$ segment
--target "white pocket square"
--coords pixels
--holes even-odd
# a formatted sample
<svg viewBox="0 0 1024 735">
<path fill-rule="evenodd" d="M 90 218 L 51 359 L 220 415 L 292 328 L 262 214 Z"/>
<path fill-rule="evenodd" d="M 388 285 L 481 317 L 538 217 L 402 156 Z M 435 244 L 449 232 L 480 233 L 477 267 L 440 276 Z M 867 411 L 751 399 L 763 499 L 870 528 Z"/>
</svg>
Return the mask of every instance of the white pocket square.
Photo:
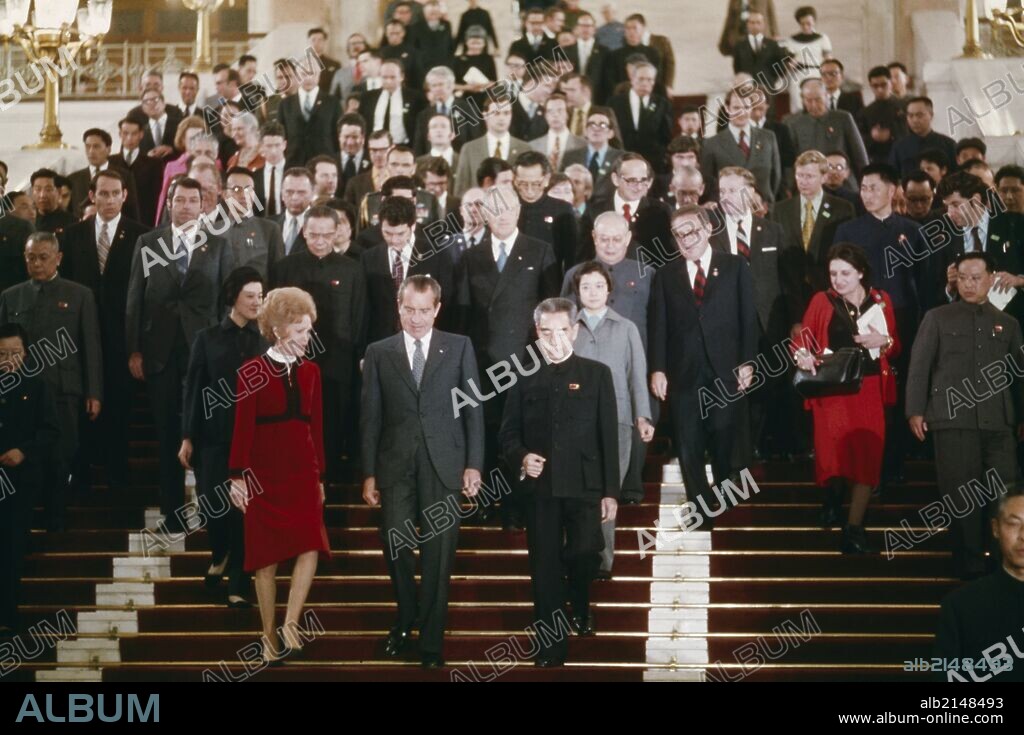
<svg viewBox="0 0 1024 735">
<path fill-rule="evenodd" d="M 770 247 L 772 248 L 764 248 L 763 247 L 762 252 L 768 253 L 766 252 L 776 252 L 778 248 L 774 247 Z"/>
<path fill-rule="evenodd" d="M 533 266 L 528 266 L 526 269 L 526 270 L 531 271 L 535 269 Z"/>
</svg>

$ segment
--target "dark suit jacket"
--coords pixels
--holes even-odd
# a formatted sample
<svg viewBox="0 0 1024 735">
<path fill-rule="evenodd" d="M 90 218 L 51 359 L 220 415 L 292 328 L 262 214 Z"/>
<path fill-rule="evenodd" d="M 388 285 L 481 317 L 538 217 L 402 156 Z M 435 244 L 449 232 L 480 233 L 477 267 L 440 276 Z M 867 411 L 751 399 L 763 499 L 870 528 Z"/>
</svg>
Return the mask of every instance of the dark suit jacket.
<svg viewBox="0 0 1024 735">
<path fill-rule="evenodd" d="M 528 39 L 525 35 L 510 44 L 506 56 L 514 54 L 520 56 L 528 65 L 542 57 L 550 62 L 552 57 L 552 54 L 557 44 L 555 40 L 545 35 L 536 50 L 532 47 Z"/>
<path fill-rule="evenodd" d="M 358 212 L 362 202 L 365 197 L 376 190 L 373 179 L 372 167 L 368 167 L 361 173 L 349 180 L 345 186 L 344 195 L 344 199 Z"/>
<path fill-rule="evenodd" d="M 414 142 L 417 119 L 420 113 L 426 106 L 426 101 L 422 93 L 413 88 L 403 87 L 401 91 L 403 104 L 403 110 L 396 110 L 392 104 L 391 115 L 401 114 L 410 145 Z M 382 88 L 365 93 L 360 99 L 359 112 L 367 122 L 367 130 L 371 132 L 374 130 L 376 108 L 379 100 L 384 91 Z"/>
<path fill-rule="evenodd" d="M 847 111 L 857 119 L 859 115 L 864 108 L 863 95 L 858 91 L 841 91 L 838 101 L 838 109 Z"/>
<path fill-rule="evenodd" d="M 777 203 L 772 210 L 771 219 L 782 227 L 784 235 L 783 248 L 779 256 L 779 266 L 784 285 L 783 289 L 789 301 L 790 316 L 800 320 L 815 292 L 826 290 L 829 286 L 825 257 L 834 240 L 836 230 L 841 223 L 853 219 L 856 215 L 854 208 L 849 202 L 825 193 L 812 232 L 808 249 L 804 251 L 801 221 L 801 200 L 799 195 Z"/>
<path fill-rule="evenodd" d="M 634 126 L 628 94 L 612 96 L 607 105 L 614 111 L 618 119 L 623 138 L 623 146 L 625 150 L 643 155 L 659 174 L 667 171 L 666 148 L 671 139 L 671 134 L 673 125 L 671 104 L 667 98 L 655 94 L 650 97 L 647 109 L 641 109 L 639 129 Z"/>
<path fill-rule="evenodd" d="M 28 238 L 34 231 L 34 225 L 9 213 L 5 213 L 0 219 L 0 292 L 27 279 L 28 277 L 24 256 L 25 245 Z"/>
<path fill-rule="evenodd" d="M 278 229 L 281 233 L 280 251 L 274 256 L 273 260 L 280 260 L 290 255 L 307 249 L 307 245 L 301 228 L 297 234 L 290 250 L 286 252 L 287 244 L 284 240 L 284 231 L 286 216 L 286 212 L 282 212 L 281 214 L 274 217 L 269 218 L 271 222 L 276 224 Z"/>
<path fill-rule="evenodd" d="M 620 83 L 629 82 L 626 63 L 629 57 L 638 54 L 644 55 L 657 68 L 657 79 L 655 89 L 655 94 L 665 96 L 664 78 L 665 80 L 663 60 L 659 52 L 650 46 L 640 45 L 631 47 L 625 44 L 621 47 L 611 52 L 608 58 L 604 64 L 601 88 L 605 100 L 611 97 Z"/>
<path fill-rule="evenodd" d="M 633 236 L 627 250 L 627 258 L 638 259 L 638 253 L 642 247 L 649 252 L 676 252 L 675 241 L 671 233 L 671 209 L 664 203 L 650 197 L 644 197 L 640 202 L 636 212 L 632 213 L 631 231 Z M 587 212 L 580 220 L 580 251 L 575 262 L 580 262 L 593 259 L 596 254 L 593 238 L 594 223 L 598 216 L 613 209 L 614 203 L 614 194 L 606 199 L 593 198 L 589 203 Z M 662 243 L 659 248 L 655 241 Z M 649 256 L 645 262 L 651 262 Z"/>
<path fill-rule="evenodd" d="M 104 355 L 108 361 L 116 361 L 121 368 L 126 366 L 127 356 L 125 352 L 125 320 L 128 286 L 134 249 L 138 239 L 150 229 L 121 215 L 116 232 L 112 233 L 110 250 L 103 273 L 99 271 L 95 227 L 95 215 L 64 230 L 60 240 L 62 259 L 60 270 L 62 276 L 89 288 L 92 292 L 98 308 Z"/>
<path fill-rule="evenodd" d="M 454 104 L 448 114 L 452 124 L 452 129 L 455 134 L 455 138 L 452 143 L 452 147 L 458 152 L 465 143 L 478 137 L 485 132 L 480 115 L 465 98 L 455 98 Z M 434 105 L 426 103 L 417 114 L 413 139 L 413 147 L 417 157 L 429 153 L 431 147 L 428 138 L 429 120 L 437 113 Z M 373 122 L 371 117 L 369 124 Z"/>
<path fill-rule="evenodd" d="M 28 334 L 29 342 L 26 349 L 35 345 L 41 356 L 32 362 L 42 362 L 41 376 L 57 397 L 93 398 L 103 401 L 103 371 L 101 338 L 98 316 L 92 292 L 85 286 L 58 276 L 46 284 L 46 293 L 37 297 L 34 282 L 30 280 L 14 286 L 0 294 L 0 323 L 13 322 L 21 325 Z M 41 344 L 45 339 L 47 346 Z"/>
<path fill-rule="evenodd" d="M 362 469 L 365 477 L 375 477 L 378 488 L 388 488 L 413 475 L 416 450 L 422 443 L 441 482 L 452 491 L 461 488 L 464 469 L 484 470 L 484 426 L 482 405 L 465 405 L 456 413 L 453 409 L 453 389 L 458 388 L 469 397 L 473 395 L 470 383 L 480 379 L 470 339 L 434 328 L 421 381 L 417 388 L 411 370 L 402 332 L 370 345 L 366 351 L 363 367 L 361 410 Z"/>
<path fill-rule="evenodd" d="M 547 134 L 549 127 L 546 119 L 543 105 L 539 105 L 532 119 L 517 98 L 515 103 L 511 105 L 512 119 L 510 130 L 512 137 L 526 141 L 530 141 Z M 519 99 L 526 99 L 525 94 Z M 509 161 L 514 163 L 513 158 Z"/>
<path fill-rule="evenodd" d="M 749 74 L 756 79 L 762 79 L 769 84 L 773 84 L 781 76 L 785 75 L 786 71 L 785 60 L 790 54 L 773 39 L 763 36 L 760 52 L 755 53 L 750 43 L 749 36 L 744 36 L 736 44 L 733 50 L 733 68 L 734 74 L 743 73 Z"/>
<path fill-rule="evenodd" d="M 125 185 L 128 195 L 123 208 L 126 215 L 136 221 L 140 221 L 140 213 L 137 184 L 132 173 L 124 163 L 122 159 L 111 156 L 108 162 L 109 168 L 118 171 L 125 180 Z M 71 205 L 76 218 L 81 218 L 85 207 L 89 205 L 88 194 L 91 182 L 90 168 L 88 166 L 71 173 L 68 177 L 71 184 Z"/>
<path fill-rule="evenodd" d="M 562 48 L 572 65 L 575 71 L 584 75 L 591 81 L 594 92 L 595 103 L 597 99 L 598 88 L 603 81 L 604 67 L 611 53 L 608 48 L 595 41 L 585 69 L 580 68 L 581 63 L 578 46 L 574 44 Z"/>
<path fill-rule="evenodd" d="M 754 216 L 752 220 L 750 238 L 751 259 L 750 264 L 755 302 L 759 324 L 763 336 L 771 340 L 777 340 L 788 336 L 790 327 L 802 317 L 802 313 L 791 315 L 789 311 L 789 302 L 783 297 L 783 282 L 779 267 L 779 257 L 786 243 L 784 231 L 777 223 Z M 716 223 L 711 240 L 712 247 L 723 253 L 731 253 L 729 234 L 724 223 L 718 224 L 718 210 L 713 210 L 712 221 Z"/>
<path fill-rule="evenodd" d="M 340 199 L 344 195 L 348 182 L 363 173 L 371 170 L 372 165 L 369 159 L 368 153 L 364 150 L 363 154 L 359 159 L 359 163 L 355 166 L 356 170 L 356 174 L 350 177 L 346 177 L 344 173 L 344 167 L 342 161 L 343 155 L 339 150 L 338 159 L 338 169 L 339 175 L 337 195 Z"/>
<path fill-rule="evenodd" d="M 109 157 L 112 165 L 116 162 L 123 167 L 127 167 L 130 171 L 135 183 L 135 190 L 137 195 L 139 222 L 149 227 L 154 226 L 163 180 L 163 160 L 149 157 L 140 152 L 129 168 L 126 164 L 122 152 Z"/>
<path fill-rule="evenodd" d="M 735 368 L 755 358 L 758 340 L 757 311 L 753 294 L 751 270 L 741 257 L 715 250 L 712 254 L 702 308 L 696 306 L 685 259 L 678 258 L 662 267 L 654 277 L 648 314 L 648 368 L 651 373 L 662 372 L 668 376 L 670 391 L 688 392 L 700 373 L 705 356 L 718 378 L 728 385 L 735 384 Z"/>
<path fill-rule="evenodd" d="M 317 155 L 337 156 L 339 149 L 337 131 L 337 124 L 341 114 L 340 102 L 335 97 L 318 93 L 309 121 L 302 116 L 300 96 L 297 92 L 284 99 L 278 109 L 278 120 L 284 126 L 288 143 L 286 153 L 287 167 L 304 166 L 309 159 Z"/>
<path fill-rule="evenodd" d="M 466 332 L 472 339 L 479 361 L 484 368 L 513 355 L 520 356 L 533 332 L 533 310 L 542 299 L 559 295 L 560 275 L 551 246 L 519 233 L 503 270 L 499 275 L 494 258 L 490 233 L 480 244 L 464 253 L 460 265 L 458 301 L 464 312 Z"/>
<path fill-rule="evenodd" d="M 145 118 L 143 130 L 143 137 L 139 147 L 140 155 L 148 154 L 148 152 L 159 145 L 167 145 L 173 147 L 178 126 L 183 118 L 180 110 L 176 107 L 168 104 L 165 109 L 167 116 L 161 141 L 154 142 L 149 117 Z"/>
<path fill-rule="evenodd" d="M 609 147 L 601 164 L 595 181 L 592 195 L 592 199 L 611 199 L 614 194 L 614 187 L 610 178 L 610 174 L 615 163 L 624 154 L 621 149 Z M 561 165 L 561 171 L 565 171 L 570 165 L 577 164 L 587 167 L 587 160 L 589 153 L 589 147 L 585 145 L 581 148 L 568 150 L 563 154 Z"/>
<path fill-rule="evenodd" d="M 361 260 L 367 284 L 367 343 L 372 343 L 393 335 L 401 329 L 397 310 L 397 292 L 391 272 L 392 259 L 387 244 L 383 242 L 362 253 Z M 442 290 L 442 308 L 436 323 L 436 327 L 448 329 L 457 322 L 457 308 L 451 295 L 455 293 L 455 273 L 451 259 L 445 253 L 434 253 L 421 233 L 417 233 L 412 255 L 406 275 L 430 275 L 440 283 Z"/>
<path fill-rule="evenodd" d="M 143 367 L 146 375 L 156 374 L 164 370 L 175 349 L 189 350 L 198 331 L 218 323 L 221 315 L 220 292 L 224 280 L 234 267 L 230 245 L 220 237 L 204 233 L 207 241 L 193 250 L 184 281 L 179 284 L 171 227 L 166 226 L 140 236 L 133 257 L 128 290 L 126 318 L 126 341 L 128 354 L 139 353 L 143 354 Z"/>
<path fill-rule="evenodd" d="M 575 258 L 578 251 L 578 238 L 576 217 L 571 204 L 546 195 L 533 204 L 522 202 L 519 226 L 520 232 L 528 236 L 549 243 L 558 263 L 559 271 L 563 273 L 575 263 Z"/>
<path fill-rule="evenodd" d="M 412 23 L 408 34 L 417 52 L 417 62 L 421 69 L 427 71 L 437 66 L 444 66 L 451 67 L 454 59 L 455 46 L 451 24 L 446 20 L 441 20 L 438 30 L 432 31 L 426 22 Z"/>
<path fill-rule="evenodd" d="M 505 405 L 498 441 L 503 456 L 513 472 L 520 468 L 527 453 L 538 453 L 547 460 L 541 475 L 535 479 L 528 478 L 521 483 L 523 491 L 563 498 L 594 499 L 605 497 L 618 499 L 620 490 L 617 427 L 618 417 L 612 376 L 608 365 L 573 354 L 569 357 L 564 370 L 551 380 L 558 381 L 552 385 L 545 382 L 554 368 L 543 363 L 543 358 L 537 355 L 542 367 L 529 375 L 520 376 L 510 389 Z"/>
</svg>

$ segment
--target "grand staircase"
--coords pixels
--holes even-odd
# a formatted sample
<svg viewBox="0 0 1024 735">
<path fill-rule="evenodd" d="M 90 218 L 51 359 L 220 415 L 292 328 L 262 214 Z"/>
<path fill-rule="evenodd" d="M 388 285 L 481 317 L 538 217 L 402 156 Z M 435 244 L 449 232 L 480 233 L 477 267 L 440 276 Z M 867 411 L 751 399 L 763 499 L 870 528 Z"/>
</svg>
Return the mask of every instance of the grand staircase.
<svg viewBox="0 0 1024 735">
<path fill-rule="evenodd" d="M 396 613 L 377 530 L 378 510 L 364 506 L 356 483 L 329 487 L 326 514 L 334 558 L 318 568 L 304 619 L 308 644 L 304 659 L 262 671 L 255 661 L 259 621 L 257 610 L 228 610 L 223 603 L 224 591 L 204 588 L 208 541 L 205 530 L 193 531 L 163 554 L 143 554 L 142 526 L 153 523 L 157 503 L 155 437 L 141 404 L 133 430 L 132 463 L 138 487 L 117 493 L 101 485 L 74 498 L 66 533 L 33 532 L 23 591 L 23 616 L 32 629 L 17 636 L 11 656 L 0 657 L 0 680 L 168 681 L 173 680 L 541 680 L 907 680 L 928 678 L 924 672 L 905 672 L 903 661 L 928 657 L 940 600 L 957 582 L 948 576 L 949 556 L 943 532 L 913 549 L 870 557 L 845 557 L 838 553 L 838 532 L 816 528 L 818 502 L 810 466 L 771 463 L 754 474 L 758 491 L 716 520 L 715 531 L 679 534 L 676 507 L 684 498 L 665 443 L 658 439 L 650 452 L 644 503 L 620 508 L 614 580 L 593 584 L 597 636 L 570 640 L 570 663 L 563 669 L 537 669 L 530 664 L 532 610 L 524 534 L 464 521 L 452 583 L 445 670 L 423 672 L 415 650 L 399 661 L 383 658 L 382 640 Z M 906 519 L 910 528 L 924 532 L 916 511 L 936 497 L 931 465 L 910 465 L 909 480 L 868 511 L 869 536 L 883 548 L 882 530 Z M 279 625 L 283 618 L 290 565 L 279 570 Z"/>
</svg>

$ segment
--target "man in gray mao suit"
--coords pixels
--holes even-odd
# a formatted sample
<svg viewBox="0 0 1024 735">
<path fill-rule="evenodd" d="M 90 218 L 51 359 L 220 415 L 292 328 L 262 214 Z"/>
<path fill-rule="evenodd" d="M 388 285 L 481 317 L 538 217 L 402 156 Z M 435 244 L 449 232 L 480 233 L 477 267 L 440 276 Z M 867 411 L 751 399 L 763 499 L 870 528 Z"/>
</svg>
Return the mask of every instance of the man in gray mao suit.
<svg viewBox="0 0 1024 735">
<path fill-rule="evenodd" d="M 197 228 L 201 209 L 202 186 L 195 179 L 183 178 L 170 191 L 170 226 L 159 228 L 140 237 L 134 254 L 129 281 L 126 317 L 126 333 L 129 369 L 134 378 L 145 381 L 155 419 L 159 449 L 161 508 L 168 532 L 181 532 L 182 526 L 175 513 L 184 503 L 184 471 L 176 456 L 182 437 L 182 396 L 190 349 L 197 332 L 220 322 L 221 306 L 218 302 L 222 283 L 233 268 L 233 258 L 230 247 L 224 239 Z"/>
<path fill-rule="evenodd" d="M 60 277 L 57 271 L 61 258 L 57 239 L 52 233 L 36 232 L 28 240 L 25 251 L 29 280 L 9 288 L 0 295 L 0 323 L 14 322 L 22 326 L 29 337 L 29 362 L 41 367 L 42 377 L 54 397 L 59 419 L 60 434 L 53 461 L 46 465 L 43 486 L 48 530 L 63 530 L 68 479 L 79 444 L 80 423 L 85 419 L 96 420 L 101 408 L 103 371 L 98 313 L 92 291 L 85 286 Z"/>
<path fill-rule="evenodd" d="M 837 151 L 843 152 L 849 160 L 853 175 L 857 176 L 868 163 L 868 157 L 862 137 L 852 116 L 844 110 L 828 110 L 828 94 L 821 79 L 811 78 L 804 81 L 801 86 L 801 95 L 805 112 L 790 115 L 784 121 L 791 131 L 795 154 L 799 155 L 808 150 L 818 150 L 828 155 Z"/>
<path fill-rule="evenodd" d="M 908 373 L 905 411 L 913 434 L 923 442 L 927 431 L 933 435 L 939 491 L 947 508 L 963 508 L 966 501 L 968 512 L 951 520 L 954 572 L 963 579 L 974 579 L 987 573 L 985 552 L 989 539 L 987 509 L 996 497 L 983 498 L 966 487 L 978 483 L 992 491 L 989 470 L 995 470 L 1002 485 L 1009 488 L 1017 479 L 1017 439 L 1024 423 L 1024 392 L 1019 374 L 1021 362 L 1022 334 L 1019 322 L 987 301 L 988 295 L 996 280 L 995 263 L 990 254 L 968 252 L 957 259 L 959 300 L 927 311 L 915 338 Z"/>
<path fill-rule="evenodd" d="M 261 273 L 265 279 L 269 279 L 275 263 L 284 258 L 285 248 L 280 225 L 273 219 L 256 216 L 253 211 L 254 182 L 252 173 L 242 167 L 235 167 L 228 171 L 223 208 L 230 215 L 231 224 L 224 236 L 230 244 L 234 261 L 234 267 L 251 266 Z"/>
<path fill-rule="evenodd" d="M 755 178 L 757 189 L 767 203 L 773 202 L 782 177 L 782 170 L 778 145 L 774 133 L 753 125 L 750 119 L 751 98 L 743 96 L 734 89 L 726 95 L 725 105 L 729 118 L 729 125 L 713 137 L 705 139 L 702 151 L 702 172 L 706 181 L 712 188 L 711 197 L 716 198 L 719 172 L 726 167 L 741 167 L 751 172 Z"/>
<path fill-rule="evenodd" d="M 431 276 L 417 275 L 406 278 L 398 292 L 401 333 L 369 345 L 364 357 L 361 414 L 363 498 L 370 506 L 382 506 L 381 532 L 387 564 L 398 606 L 398 620 L 385 639 L 384 654 L 395 658 L 408 645 L 412 628 L 418 624 L 421 661 L 425 669 L 444 666 L 442 651 L 448 601 L 448 584 L 455 558 L 459 524 L 460 492 L 474 498 L 479 490 L 484 459 L 484 414 L 480 403 L 457 401 L 454 388 L 472 396 L 471 383 L 480 379 L 471 341 L 466 337 L 433 329 L 441 304 L 441 287 Z M 413 549 L 420 550 L 421 584 L 418 604 Z"/>
</svg>

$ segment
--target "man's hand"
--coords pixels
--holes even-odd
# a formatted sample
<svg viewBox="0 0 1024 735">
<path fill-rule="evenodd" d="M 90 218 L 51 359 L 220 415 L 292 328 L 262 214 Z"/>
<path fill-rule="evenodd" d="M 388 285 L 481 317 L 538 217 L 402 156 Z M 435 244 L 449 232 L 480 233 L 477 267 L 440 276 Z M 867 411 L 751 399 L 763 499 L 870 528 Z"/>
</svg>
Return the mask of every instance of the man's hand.
<svg viewBox="0 0 1024 735">
<path fill-rule="evenodd" d="M 0 455 L 0 465 L 7 467 L 17 467 L 25 460 L 25 456 L 21 450 L 17 448 L 13 448 Z"/>
<path fill-rule="evenodd" d="M 325 486 L 323 482 L 318 483 L 320 494 L 320 500 L 322 507 L 325 503 L 326 499 Z"/>
<path fill-rule="evenodd" d="M 91 398 L 87 398 L 85 402 L 85 411 L 90 421 L 95 421 L 101 410 L 101 402 L 97 399 Z"/>
<path fill-rule="evenodd" d="M 791 340 L 796 341 L 799 337 L 802 331 L 803 327 L 803 323 L 796 323 L 791 327 L 790 336 Z"/>
<path fill-rule="evenodd" d="M 463 488 L 462 493 L 469 498 L 475 497 L 478 493 L 482 483 L 480 471 L 476 469 L 466 468 L 463 474 Z"/>
<path fill-rule="evenodd" d="M 665 400 L 667 393 L 667 385 L 668 387 L 667 375 L 663 372 L 656 372 L 651 375 L 650 382 L 651 393 L 660 400 Z"/>
<path fill-rule="evenodd" d="M 911 416 L 909 419 L 909 425 L 912 433 L 918 440 L 923 442 L 925 439 L 925 435 L 928 430 L 927 424 L 923 416 Z"/>
<path fill-rule="evenodd" d="M 376 507 L 380 505 L 380 494 L 376 487 L 375 477 L 369 477 L 364 480 L 362 493 L 362 497 L 365 502 L 372 507 Z"/>
<path fill-rule="evenodd" d="M 646 417 L 639 417 L 637 420 L 637 427 L 640 433 L 641 440 L 645 443 L 649 443 L 653 439 L 655 431 L 654 427 Z"/>
<path fill-rule="evenodd" d="M 1012 289 L 1024 287 L 1024 277 L 1016 276 L 1006 272 L 997 272 L 995 275 L 994 288 L 1000 291 L 1008 291 Z"/>
<path fill-rule="evenodd" d="M 231 479 L 230 497 L 232 504 L 244 514 L 246 512 L 249 499 L 246 484 L 244 479 Z"/>
<path fill-rule="evenodd" d="M 754 367 L 750 365 L 744 365 L 739 369 L 738 378 L 738 386 L 741 391 L 746 391 L 750 386 L 752 384 L 754 372 Z"/>
<path fill-rule="evenodd" d="M 174 151 L 173 147 L 168 145 L 163 144 L 153 148 L 148 154 L 150 157 L 161 158 L 168 155 Z"/>
<path fill-rule="evenodd" d="M 530 453 L 525 456 L 522 463 L 522 468 L 528 477 L 535 479 L 541 475 L 543 471 L 546 459 L 534 453 Z"/>
<path fill-rule="evenodd" d="M 957 288 L 958 276 L 957 265 L 954 263 L 949 266 L 946 273 L 947 277 L 947 291 L 952 294 L 956 294 Z"/>
<path fill-rule="evenodd" d="M 187 470 L 192 469 L 190 462 L 193 451 L 193 446 L 191 440 L 186 438 L 182 440 L 177 457 L 182 466 Z"/>
<path fill-rule="evenodd" d="M 615 520 L 617 513 L 617 502 L 614 498 L 608 497 L 603 497 L 601 503 L 601 523 L 612 522 Z"/>
<path fill-rule="evenodd" d="M 129 370 L 133 378 L 140 380 L 144 380 L 143 363 L 143 357 L 141 353 L 136 352 L 131 354 L 129 358 Z"/>
</svg>

